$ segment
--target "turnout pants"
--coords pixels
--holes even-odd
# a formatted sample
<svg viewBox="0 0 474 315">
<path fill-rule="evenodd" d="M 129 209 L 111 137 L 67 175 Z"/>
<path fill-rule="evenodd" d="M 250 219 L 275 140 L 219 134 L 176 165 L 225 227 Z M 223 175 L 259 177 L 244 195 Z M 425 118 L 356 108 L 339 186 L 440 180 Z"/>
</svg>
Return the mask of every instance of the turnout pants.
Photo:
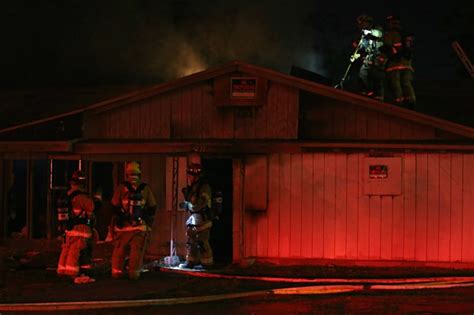
<svg viewBox="0 0 474 315">
<path fill-rule="evenodd" d="M 140 273 L 143 266 L 143 260 L 148 240 L 148 235 L 147 231 L 137 230 L 131 231 L 122 231 L 117 233 L 115 244 L 112 256 L 112 277 L 117 278 L 121 277 L 124 272 L 124 265 L 127 252 L 129 251 L 128 273 L 130 279 L 137 279 L 140 277 Z"/>
<path fill-rule="evenodd" d="M 187 248 L 186 261 L 191 264 L 201 264 L 204 266 L 213 264 L 213 256 L 212 249 L 209 242 L 210 235 L 211 225 L 207 224 L 198 226 L 194 225 L 188 225 L 187 228 L 186 234 L 188 238 L 187 243 Z"/>
<path fill-rule="evenodd" d="M 82 251 L 87 248 L 89 242 L 91 242 L 91 238 L 90 227 L 83 225 L 79 225 L 72 230 L 66 232 L 66 237 L 62 244 L 62 248 L 58 263 L 57 273 L 61 275 L 76 276 L 79 274 L 80 268 L 80 263 L 79 259 Z"/>
<path fill-rule="evenodd" d="M 412 109 L 416 103 L 416 98 L 414 89 L 413 84 L 413 72 L 408 69 L 404 69 L 400 70 L 396 70 L 387 72 L 387 79 L 395 101 L 395 105 L 403 106 Z"/>
</svg>

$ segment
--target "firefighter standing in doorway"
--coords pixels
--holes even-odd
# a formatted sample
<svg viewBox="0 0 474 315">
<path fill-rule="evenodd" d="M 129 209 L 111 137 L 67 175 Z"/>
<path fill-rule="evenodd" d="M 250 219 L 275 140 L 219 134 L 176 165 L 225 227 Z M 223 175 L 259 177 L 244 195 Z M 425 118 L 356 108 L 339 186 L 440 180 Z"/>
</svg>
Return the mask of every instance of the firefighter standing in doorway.
<svg viewBox="0 0 474 315">
<path fill-rule="evenodd" d="M 58 200 L 58 223 L 64 233 L 62 248 L 58 264 L 57 271 L 58 275 L 66 275 L 76 277 L 80 271 L 80 263 L 79 259 L 82 252 L 88 248 L 92 239 L 93 233 L 94 209 L 94 201 L 89 197 L 84 188 L 86 179 L 84 172 L 77 170 L 72 175 L 70 182 L 70 188 L 65 196 Z"/>
<path fill-rule="evenodd" d="M 384 43 L 387 48 L 388 54 L 388 59 L 386 67 L 386 76 L 392 95 L 394 104 L 400 106 L 410 109 L 414 109 L 416 102 L 416 98 L 413 83 L 413 75 L 414 71 L 412 63 L 414 48 L 414 38 L 413 34 L 407 33 L 401 28 L 400 19 L 396 16 L 389 16 L 387 19 L 387 31 L 384 36 Z"/>
<path fill-rule="evenodd" d="M 202 173 L 200 158 L 198 155 L 191 155 L 188 159 L 187 176 L 188 174 L 188 185 L 182 189 L 185 201 L 180 206 L 187 210 L 190 215 L 186 222 L 187 249 L 186 256 L 186 262 L 179 265 L 180 268 L 190 268 L 199 267 L 205 269 L 211 268 L 213 264 L 213 253 L 209 241 L 212 224 L 212 218 L 210 213 L 211 207 L 211 201 L 212 195 L 211 188 Z"/>
<path fill-rule="evenodd" d="M 141 172 L 139 163 L 135 161 L 131 161 L 126 164 L 126 181 L 119 185 L 115 192 L 111 202 L 114 209 L 114 216 L 112 220 L 111 229 L 112 237 L 115 243 L 112 258 L 112 278 L 119 278 L 123 276 L 125 260 L 128 248 L 130 248 L 128 268 L 128 275 L 130 279 L 139 279 L 143 263 L 143 259 L 147 246 L 149 236 L 153 222 L 153 217 L 155 213 L 157 204 L 155 198 L 149 185 L 145 183 L 141 182 Z"/>
</svg>

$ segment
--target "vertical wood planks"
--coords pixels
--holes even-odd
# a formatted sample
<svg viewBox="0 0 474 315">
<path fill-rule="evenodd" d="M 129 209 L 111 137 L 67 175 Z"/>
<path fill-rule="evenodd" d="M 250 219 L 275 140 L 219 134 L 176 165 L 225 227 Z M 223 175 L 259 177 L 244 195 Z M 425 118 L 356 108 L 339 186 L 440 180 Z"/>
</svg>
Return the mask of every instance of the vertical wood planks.
<svg viewBox="0 0 474 315">
<path fill-rule="evenodd" d="M 440 192 L 440 163 L 439 154 L 433 153 L 428 154 L 428 183 L 427 200 L 428 204 L 427 209 L 427 261 L 437 261 L 439 258 L 439 228 L 440 204 L 439 200 Z"/>
<path fill-rule="evenodd" d="M 370 196 L 369 203 L 369 209 L 370 207 L 369 216 L 369 259 L 380 259 L 381 251 L 381 196 Z"/>
<path fill-rule="evenodd" d="M 426 260 L 427 250 L 427 222 L 428 214 L 427 210 L 428 186 L 428 157 L 426 153 L 418 153 L 416 156 L 416 195 L 415 236 L 415 259 L 423 261 Z"/>
<path fill-rule="evenodd" d="M 313 154 L 303 154 L 302 159 L 302 212 L 301 235 L 301 256 L 307 258 L 312 258 L 313 234 L 313 226 L 315 222 L 315 218 L 313 216 L 313 181 L 314 177 Z"/>
<path fill-rule="evenodd" d="M 364 260 L 369 258 L 369 222 L 370 214 L 369 197 L 364 194 L 363 179 L 368 171 L 365 167 L 364 160 L 365 154 L 359 154 L 359 175 L 360 181 L 359 190 L 358 219 L 358 259 Z"/>
<path fill-rule="evenodd" d="M 280 157 L 280 209 L 279 240 L 280 238 L 279 247 L 279 253 L 280 257 L 289 257 L 290 251 L 290 215 L 291 191 L 291 154 L 281 154 Z"/>
<path fill-rule="evenodd" d="M 449 261 L 451 256 L 450 252 L 451 236 L 451 154 L 440 154 L 439 178 L 440 188 L 440 192 L 438 200 L 440 212 L 439 215 L 439 242 L 438 240 L 439 248 L 439 261 Z"/>
<path fill-rule="evenodd" d="M 393 196 L 382 196 L 381 201 L 381 224 L 380 233 L 381 259 L 388 260 L 392 259 L 393 231 Z"/>
<path fill-rule="evenodd" d="M 415 154 L 410 153 L 405 155 L 405 159 L 403 167 L 404 191 L 404 208 L 405 218 L 404 241 L 404 258 L 407 260 L 415 260 L 415 234 L 416 212 L 416 163 Z"/>
<path fill-rule="evenodd" d="M 297 88 L 286 86 L 282 86 L 282 88 L 285 88 L 287 95 L 287 104 L 288 108 L 286 124 L 287 128 L 285 132 L 281 137 L 287 139 L 298 139 L 299 111 L 299 91 Z M 272 137 L 276 137 L 273 134 Z"/>
<path fill-rule="evenodd" d="M 404 194 L 402 189 L 402 195 L 393 197 L 392 214 L 393 219 L 392 222 L 392 259 L 396 260 L 400 260 L 404 259 L 404 236 L 405 222 L 404 199 Z"/>
<path fill-rule="evenodd" d="M 302 232 L 301 230 L 302 226 L 302 154 L 291 154 L 291 179 L 290 183 L 291 187 L 290 200 L 290 256 L 295 257 L 301 256 Z"/>
<path fill-rule="evenodd" d="M 451 254 L 450 261 L 461 261 L 462 255 L 462 248 L 463 218 L 462 203 L 463 193 L 462 195 L 463 172 L 462 154 L 452 154 L 451 157 L 451 247 Z"/>
<path fill-rule="evenodd" d="M 402 173 L 403 188 L 401 196 L 368 196 L 364 194 L 362 177 L 366 176 L 364 166 L 364 153 L 351 154 L 329 153 L 299 154 L 273 154 L 268 157 L 270 174 L 268 182 L 269 194 L 268 209 L 264 213 L 246 213 L 245 226 L 246 255 L 259 257 L 347 259 L 442 261 L 472 261 L 473 254 L 471 225 L 474 218 L 472 211 L 472 170 L 466 166 L 473 163 L 472 155 L 427 153 L 403 153 Z"/>
<path fill-rule="evenodd" d="M 269 195 L 267 215 L 268 221 L 268 257 L 279 257 L 279 244 L 280 236 L 279 232 L 280 216 L 280 170 L 281 172 L 280 163 L 280 155 L 276 154 L 272 154 L 269 158 L 269 189 L 268 193 Z"/>
<path fill-rule="evenodd" d="M 313 242 L 312 249 L 312 257 L 317 258 L 322 258 L 324 255 L 324 207 L 325 181 L 325 157 L 324 153 L 317 153 L 313 155 L 313 163 L 314 167 L 313 176 L 313 225 L 312 238 Z"/>
<path fill-rule="evenodd" d="M 347 231 L 347 237 L 346 258 L 351 259 L 357 259 L 358 243 L 358 227 L 359 215 L 358 211 L 359 199 L 359 187 L 362 183 L 359 180 L 359 154 L 349 154 L 347 160 Z"/>
<path fill-rule="evenodd" d="M 463 215 L 462 256 L 462 260 L 471 262 L 474 261 L 474 154 L 465 154 L 463 158 Z"/>
<path fill-rule="evenodd" d="M 325 188 L 324 195 L 324 236 L 323 234 L 324 241 L 323 248 L 324 258 L 335 258 L 335 242 L 336 238 L 335 234 L 336 212 L 336 203 L 335 205 L 336 197 L 336 154 L 332 153 L 325 153 L 325 173 L 324 184 Z"/>
<path fill-rule="evenodd" d="M 347 194 L 348 196 L 347 188 L 348 181 L 347 174 L 347 154 L 337 154 L 335 162 L 336 172 L 336 181 L 335 185 L 336 189 L 335 200 L 335 257 L 342 259 L 346 257 L 347 228 Z"/>
</svg>

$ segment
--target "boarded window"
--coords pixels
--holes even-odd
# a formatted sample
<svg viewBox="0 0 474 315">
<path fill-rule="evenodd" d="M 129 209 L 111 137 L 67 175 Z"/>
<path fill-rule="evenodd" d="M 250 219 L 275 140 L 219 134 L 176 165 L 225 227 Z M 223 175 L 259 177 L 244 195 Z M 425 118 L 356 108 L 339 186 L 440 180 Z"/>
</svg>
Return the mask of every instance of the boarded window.
<svg viewBox="0 0 474 315">
<path fill-rule="evenodd" d="M 245 165 L 245 178 L 244 183 L 245 203 L 245 209 L 252 211 L 264 211 L 267 209 L 268 191 L 268 171 L 267 156 L 254 156 L 246 158 Z"/>
</svg>

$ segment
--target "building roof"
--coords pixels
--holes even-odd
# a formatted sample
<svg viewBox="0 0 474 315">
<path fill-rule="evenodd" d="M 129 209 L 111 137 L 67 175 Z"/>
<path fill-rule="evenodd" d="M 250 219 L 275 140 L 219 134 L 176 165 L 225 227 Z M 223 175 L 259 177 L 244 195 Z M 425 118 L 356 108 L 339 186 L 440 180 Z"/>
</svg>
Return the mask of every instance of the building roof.
<svg viewBox="0 0 474 315">
<path fill-rule="evenodd" d="M 332 87 L 309 81 L 272 70 L 240 61 L 235 61 L 171 81 L 138 90 L 118 96 L 99 101 L 86 106 L 82 106 L 75 107 L 70 111 L 56 114 L 13 125 L 11 124 L 0 129 L 0 134 L 14 130 L 86 112 L 99 113 L 123 106 L 182 87 L 224 75 L 236 72 L 241 72 L 251 75 L 258 76 L 305 91 L 325 97 L 365 108 L 413 122 L 430 126 L 441 130 L 468 138 L 474 139 L 474 128 L 473 128 L 435 117 L 374 100 L 364 96 L 341 90 Z"/>
</svg>

